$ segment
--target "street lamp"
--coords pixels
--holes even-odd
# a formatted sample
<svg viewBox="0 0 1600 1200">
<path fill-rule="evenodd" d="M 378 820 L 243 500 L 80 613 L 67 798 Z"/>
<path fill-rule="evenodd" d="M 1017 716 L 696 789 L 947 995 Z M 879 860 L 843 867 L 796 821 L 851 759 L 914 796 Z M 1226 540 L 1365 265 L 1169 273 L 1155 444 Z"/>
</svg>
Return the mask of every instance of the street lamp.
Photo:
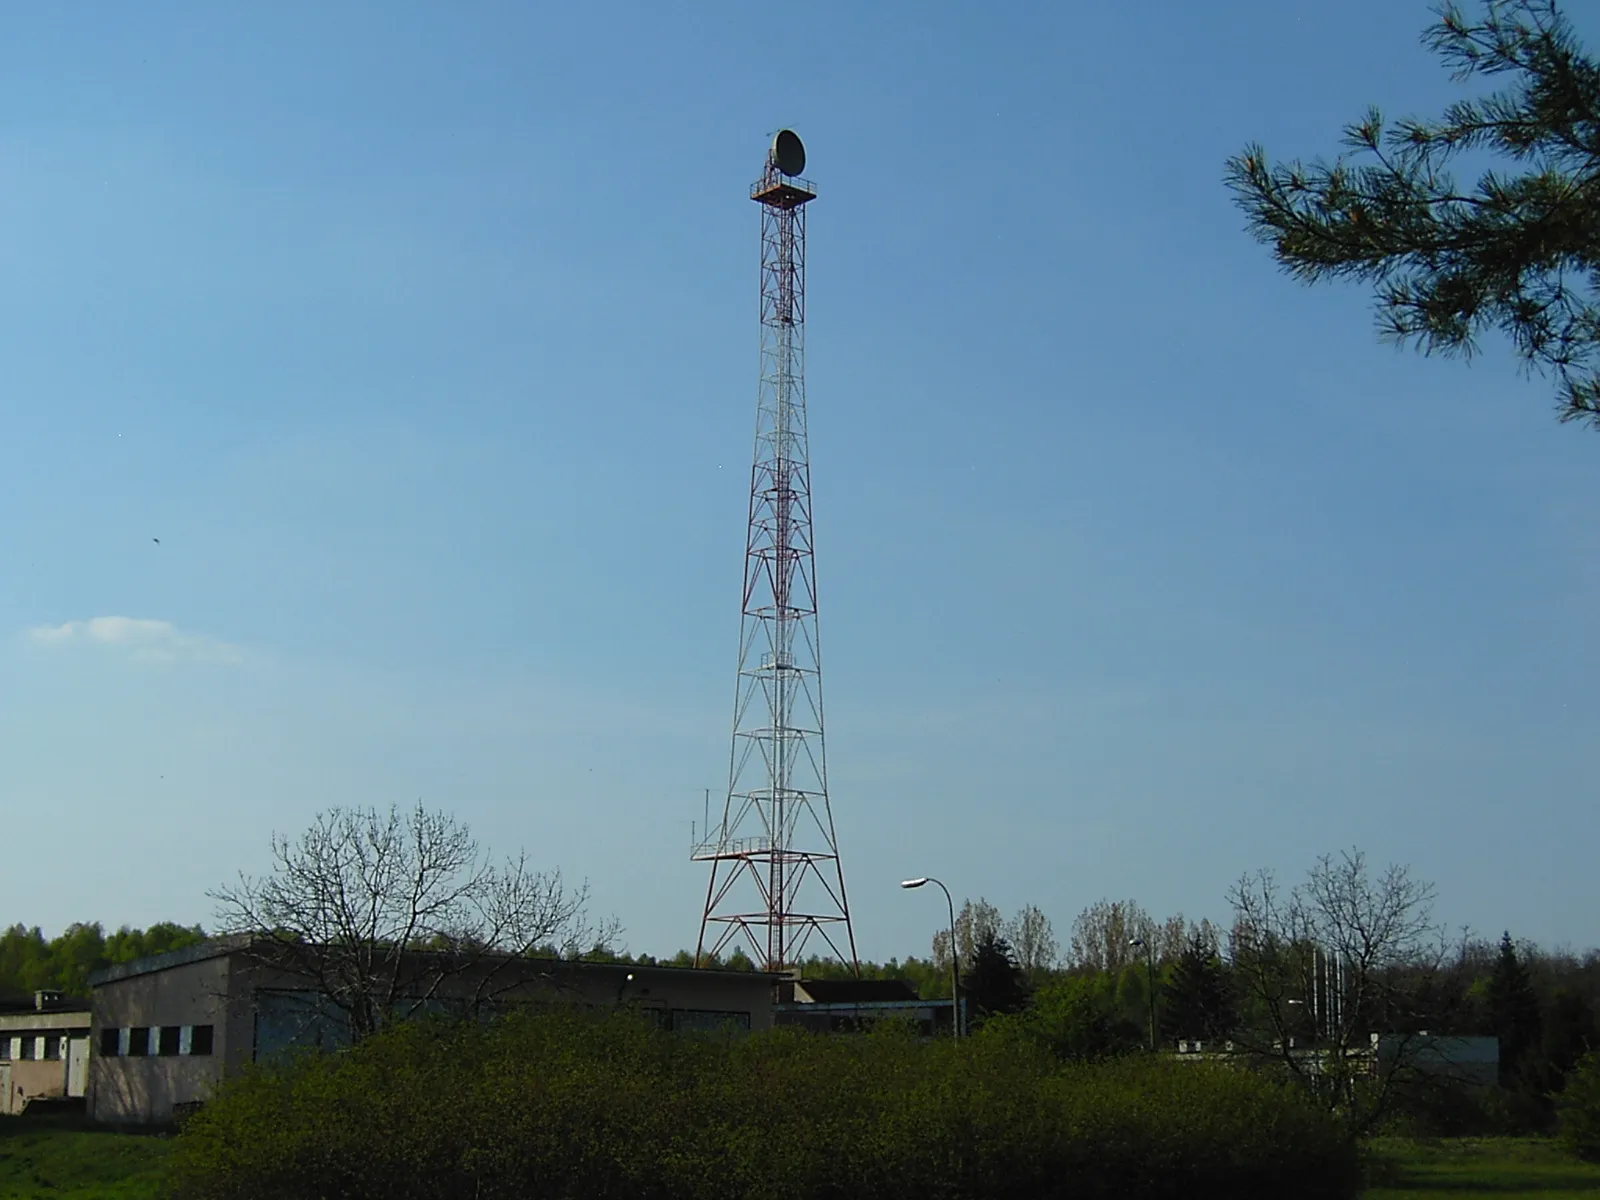
<svg viewBox="0 0 1600 1200">
<path fill-rule="evenodd" d="M 953 1036 L 957 1037 L 961 1036 L 961 1015 L 959 997 L 959 969 L 953 903 L 949 889 L 940 881 L 930 877 L 921 877 L 902 881 L 900 886 L 905 889 L 917 889 L 929 883 L 935 883 L 946 896 L 950 922 L 950 945 L 952 962 L 951 966 L 952 972 Z"/>
<path fill-rule="evenodd" d="M 1293 1046 L 1293 1038 L 1290 1028 L 1299 1022 L 1289 1019 L 1301 1015 L 1296 1012 L 1286 1015 L 1285 1023 L 1286 1027 L 1284 1037 L 1286 1051 Z M 1304 1000 L 1297 998 L 1288 998 L 1284 1003 L 1292 1008 L 1303 1008 L 1305 1004 Z M 1313 1044 L 1315 1044 L 1315 1033 L 1313 1033 Z"/>
<path fill-rule="evenodd" d="M 1155 1052 L 1157 1038 L 1153 948 L 1144 937 L 1136 937 L 1129 940 L 1129 947 L 1141 947 L 1146 951 L 1147 969 L 1147 982 L 1149 1017 L 1149 1035 L 1151 1052 Z"/>
</svg>

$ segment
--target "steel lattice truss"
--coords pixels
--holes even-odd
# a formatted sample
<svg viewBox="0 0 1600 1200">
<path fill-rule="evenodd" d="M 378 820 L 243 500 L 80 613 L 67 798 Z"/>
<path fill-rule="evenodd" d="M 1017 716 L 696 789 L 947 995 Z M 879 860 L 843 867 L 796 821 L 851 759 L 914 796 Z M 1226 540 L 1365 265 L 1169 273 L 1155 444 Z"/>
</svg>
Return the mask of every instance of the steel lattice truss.
<svg viewBox="0 0 1600 1200">
<path fill-rule="evenodd" d="M 809 182 L 784 175 L 771 155 L 766 170 L 751 192 L 762 206 L 761 367 L 729 785 L 721 821 L 694 849 L 694 859 L 712 864 L 696 960 L 742 945 L 768 970 L 800 962 L 817 934 L 836 960 L 857 963 L 827 784 L 804 378 L 805 205 L 816 195 Z"/>
</svg>

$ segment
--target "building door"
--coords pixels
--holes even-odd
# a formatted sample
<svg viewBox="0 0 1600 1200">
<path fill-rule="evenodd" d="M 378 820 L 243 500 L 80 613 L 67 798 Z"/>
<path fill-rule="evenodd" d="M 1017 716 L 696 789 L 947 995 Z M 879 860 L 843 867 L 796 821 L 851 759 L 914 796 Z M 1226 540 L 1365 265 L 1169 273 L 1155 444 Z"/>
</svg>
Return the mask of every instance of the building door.
<svg viewBox="0 0 1600 1200">
<path fill-rule="evenodd" d="M 67 1097 L 81 1097 L 85 1095 L 88 1074 L 89 1038 L 72 1037 L 68 1039 L 67 1087 Z"/>
</svg>

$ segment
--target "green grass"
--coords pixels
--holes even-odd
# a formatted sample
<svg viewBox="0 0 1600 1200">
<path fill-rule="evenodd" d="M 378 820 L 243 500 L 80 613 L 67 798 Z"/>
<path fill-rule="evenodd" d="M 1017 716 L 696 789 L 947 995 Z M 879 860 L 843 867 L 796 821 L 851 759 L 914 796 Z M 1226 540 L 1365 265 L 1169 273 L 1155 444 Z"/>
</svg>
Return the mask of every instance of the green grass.
<svg viewBox="0 0 1600 1200">
<path fill-rule="evenodd" d="M 171 1138 L 103 1132 L 86 1128 L 80 1119 L 56 1117 L 0 1117 L 0 1197 L 10 1200 L 156 1200 L 161 1196 L 161 1165 L 173 1145 Z"/>
<path fill-rule="evenodd" d="M 1376 1162 L 1375 1179 L 1380 1185 L 1365 1192 L 1365 1200 L 1435 1200 L 1447 1196 L 1494 1197 L 1498 1200 L 1566 1200 L 1600 1195 L 1600 1165 L 1585 1164 L 1569 1156 L 1555 1143 L 1539 1139 L 1490 1138 L 1429 1141 L 1381 1139 L 1372 1144 Z"/>
</svg>

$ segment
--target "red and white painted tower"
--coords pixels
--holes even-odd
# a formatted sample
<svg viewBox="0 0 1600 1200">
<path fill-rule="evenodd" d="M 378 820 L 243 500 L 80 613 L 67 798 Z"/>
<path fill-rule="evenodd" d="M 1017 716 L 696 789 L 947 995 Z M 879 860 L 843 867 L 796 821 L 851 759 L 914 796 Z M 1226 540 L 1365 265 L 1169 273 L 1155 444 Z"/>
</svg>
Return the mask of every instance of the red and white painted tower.
<svg viewBox="0 0 1600 1200">
<path fill-rule="evenodd" d="M 798 964 L 809 951 L 858 966 L 827 784 L 804 373 L 806 205 L 816 197 L 813 185 L 802 177 L 806 155 L 799 136 L 785 129 L 775 137 L 752 195 L 762 212 L 761 374 L 745 565 L 738 675 L 728 789 L 722 817 L 693 848 L 693 859 L 711 864 L 696 961 L 742 946 L 766 970 Z"/>
</svg>

